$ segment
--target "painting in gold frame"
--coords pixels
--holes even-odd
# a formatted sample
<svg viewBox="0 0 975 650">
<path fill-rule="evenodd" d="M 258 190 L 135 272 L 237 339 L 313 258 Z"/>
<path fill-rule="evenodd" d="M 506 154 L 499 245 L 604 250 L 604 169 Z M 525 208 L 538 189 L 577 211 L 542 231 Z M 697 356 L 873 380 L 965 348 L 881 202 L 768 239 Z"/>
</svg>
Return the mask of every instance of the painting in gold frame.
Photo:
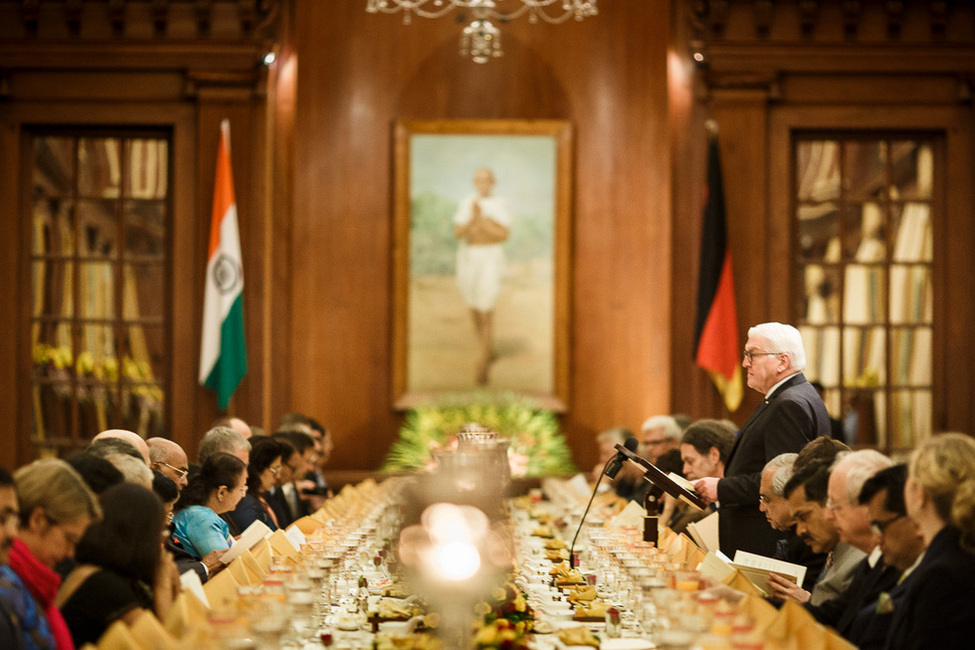
<svg viewBox="0 0 975 650">
<path fill-rule="evenodd" d="M 568 401 L 572 146 L 572 130 L 569 122 L 552 120 L 403 120 L 396 122 L 394 138 L 393 347 L 393 402 L 401 410 L 448 394 L 504 392 L 532 397 L 542 407 L 565 412 Z"/>
</svg>

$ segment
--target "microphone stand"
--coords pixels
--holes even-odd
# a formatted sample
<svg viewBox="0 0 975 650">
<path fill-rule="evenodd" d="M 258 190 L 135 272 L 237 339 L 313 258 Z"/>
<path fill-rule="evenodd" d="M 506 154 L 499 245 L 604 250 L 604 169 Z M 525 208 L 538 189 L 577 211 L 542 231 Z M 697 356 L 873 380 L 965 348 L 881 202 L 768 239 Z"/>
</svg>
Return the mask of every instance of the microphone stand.
<svg viewBox="0 0 975 650">
<path fill-rule="evenodd" d="M 643 541 L 652 543 L 656 546 L 658 544 L 659 528 L 659 516 L 664 494 L 664 490 L 652 482 L 648 478 L 644 477 L 650 485 L 644 498 L 644 507 L 646 514 L 644 520 Z"/>
<path fill-rule="evenodd" d="M 618 460 L 617 456 L 612 456 L 605 464 L 596 483 L 589 501 L 583 514 L 576 532 L 571 543 L 569 552 L 570 556 L 569 560 L 570 564 L 570 568 L 576 568 L 575 563 L 575 555 L 574 550 L 575 544 L 589 510 L 596 494 L 601 481 L 607 470 L 614 461 L 618 462 L 622 467 L 622 462 Z"/>
</svg>

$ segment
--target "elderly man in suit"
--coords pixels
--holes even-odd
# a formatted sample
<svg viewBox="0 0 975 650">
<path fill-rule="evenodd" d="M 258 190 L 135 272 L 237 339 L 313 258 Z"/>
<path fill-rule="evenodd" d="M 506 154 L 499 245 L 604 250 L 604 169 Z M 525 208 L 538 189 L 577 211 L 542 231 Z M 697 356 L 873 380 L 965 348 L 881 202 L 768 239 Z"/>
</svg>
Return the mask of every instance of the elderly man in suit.
<svg viewBox="0 0 975 650">
<path fill-rule="evenodd" d="M 805 354 L 800 334 L 793 326 L 773 322 L 760 324 L 749 329 L 742 364 L 747 373 L 747 385 L 766 396 L 741 429 L 729 456 L 724 478 L 702 478 L 695 483 L 695 488 L 700 497 L 709 503 L 717 502 L 719 509 L 719 541 L 721 550 L 731 558 L 738 549 L 768 556 L 773 555 L 778 540 L 783 535 L 771 528 L 759 507 L 759 491 L 761 472 L 768 461 L 782 453 L 798 452 L 806 443 L 819 436 L 830 434 L 829 416 L 822 400 L 801 372 L 805 367 Z"/>
</svg>

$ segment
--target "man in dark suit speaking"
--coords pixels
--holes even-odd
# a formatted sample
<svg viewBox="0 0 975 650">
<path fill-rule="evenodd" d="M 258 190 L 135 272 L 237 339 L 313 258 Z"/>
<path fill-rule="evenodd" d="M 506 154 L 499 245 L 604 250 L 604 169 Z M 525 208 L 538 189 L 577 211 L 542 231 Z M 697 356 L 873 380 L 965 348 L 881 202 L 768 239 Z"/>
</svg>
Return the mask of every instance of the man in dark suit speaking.
<svg viewBox="0 0 975 650">
<path fill-rule="evenodd" d="M 717 502 L 719 509 L 719 540 L 721 551 L 732 558 L 738 549 L 767 556 L 774 555 L 775 545 L 781 534 L 770 526 L 759 508 L 759 489 L 762 469 L 768 461 L 780 454 L 800 451 L 806 443 L 819 436 L 830 436 L 830 420 L 823 401 L 801 372 L 805 367 L 805 355 L 800 332 L 792 326 L 779 323 L 763 323 L 749 329 L 742 364 L 747 373 L 747 385 L 766 396 L 740 430 L 729 456 L 724 478 L 704 478 L 695 482 L 696 493 L 708 503 Z"/>
</svg>

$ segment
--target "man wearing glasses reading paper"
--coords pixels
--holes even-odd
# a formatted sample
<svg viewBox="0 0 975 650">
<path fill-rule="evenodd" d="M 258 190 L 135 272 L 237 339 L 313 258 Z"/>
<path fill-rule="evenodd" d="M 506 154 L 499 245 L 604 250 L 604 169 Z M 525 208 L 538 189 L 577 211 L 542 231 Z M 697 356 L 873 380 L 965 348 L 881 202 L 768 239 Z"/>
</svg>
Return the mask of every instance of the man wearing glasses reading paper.
<svg viewBox="0 0 975 650">
<path fill-rule="evenodd" d="M 703 478 L 695 482 L 695 490 L 702 499 L 719 507 L 719 541 L 722 552 L 732 558 L 738 549 L 771 557 L 781 533 L 772 528 L 759 508 L 759 491 L 761 472 L 768 461 L 782 453 L 798 452 L 806 443 L 817 437 L 830 435 L 829 417 L 822 400 L 801 372 L 805 367 L 805 355 L 800 333 L 793 326 L 772 322 L 757 325 L 749 329 L 742 364 L 747 374 L 747 385 L 765 396 L 741 429 L 730 452 L 724 478 Z"/>
</svg>

